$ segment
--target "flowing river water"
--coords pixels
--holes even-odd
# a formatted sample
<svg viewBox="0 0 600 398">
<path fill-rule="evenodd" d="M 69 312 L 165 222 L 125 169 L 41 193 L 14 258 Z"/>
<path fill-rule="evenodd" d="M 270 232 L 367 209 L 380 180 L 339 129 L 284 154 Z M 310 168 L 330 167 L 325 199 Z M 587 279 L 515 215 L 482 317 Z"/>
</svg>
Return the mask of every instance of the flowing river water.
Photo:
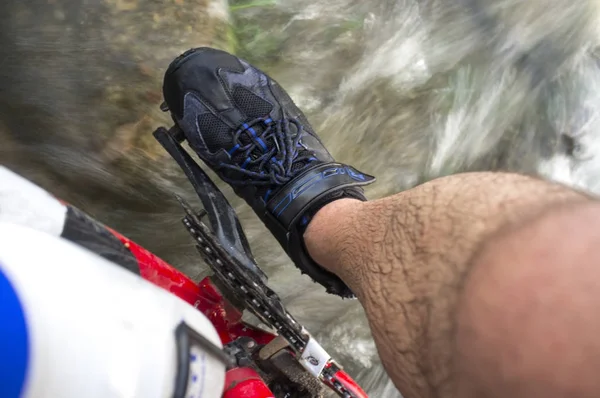
<svg viewBox="0 0 600 398">
<path fill-rule="evenodd" d="M 191 46 L 210 45 L 233 50 L 272 74 L 303 108 L 336 158 L 378 177 L 378 183 L 366 189 L 370 198 L 391 194 L 436 177 L 462 171 L 509 170 L 538 175 L 600 194 L 600 50 L 600 3 L 596 0 L 339 0 L 261 0 L 250 2 L 215 0 L 3 0 L 0 9 L 0 161 L 133 238 L 196 278 L 206 274 L 180 224 L 181 212 L 172 197 L 173 191 L 194 200 L 186 181 L 152 141 L 151 129 L 168 120 L 156 108 L 160 100 L 160 78 L 170 59 Z M 270 282 L 297 316 L 363 385 L 374 398 L 400 396 L 384 374 L 359 304 L 328 296 L 306 278 L 302 278 L 253 214 L 234 199 L 257 259 L 270 276 Z"/>
</svg>

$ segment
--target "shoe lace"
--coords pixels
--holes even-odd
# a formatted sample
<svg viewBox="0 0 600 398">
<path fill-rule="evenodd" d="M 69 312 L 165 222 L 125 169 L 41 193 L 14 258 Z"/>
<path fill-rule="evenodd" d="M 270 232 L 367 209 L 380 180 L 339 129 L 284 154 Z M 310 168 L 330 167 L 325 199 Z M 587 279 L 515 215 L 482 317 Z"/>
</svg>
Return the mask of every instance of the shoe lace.
<svg viewBox="0 0 600 398">
<path fill-rule="evenodd" d="M 302 137 L 305 131 L 301 123 L 295 119 L 283 119 L 275 121 L 270 118 L 259 118 L 243 124 L 235 133 L 233 140 L 234 146 L 229 151 L 230 156 L 243 154 L 244 161 L 239 165 L 234 164 L 222 163 L 221 167 L 233 170 L 249 178 L 234 179 L 224 178 L 225 182 L 234 185 L 280 186 L 285 184 L 312 162 L 317 160 L 314 156 L 302 142 Z M 291 125 L 295 126 L 296 134 L 290 134 Z M 243 133 L 246 139 L 242 142 Z"/>
</svg>

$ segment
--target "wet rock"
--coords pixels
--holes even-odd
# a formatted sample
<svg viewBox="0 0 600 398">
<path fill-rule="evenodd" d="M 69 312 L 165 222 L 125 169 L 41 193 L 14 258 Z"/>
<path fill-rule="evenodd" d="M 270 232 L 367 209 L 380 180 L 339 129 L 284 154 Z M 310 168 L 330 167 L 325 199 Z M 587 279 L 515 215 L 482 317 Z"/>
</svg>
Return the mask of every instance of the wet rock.
<svg viewBox="0 0 600 398">
<path fill-rule="evenodd" d="M 0 162 L 9 165 L 54 191 L 62 185 L 66 192 L 56 192 L 76 201 L 111 200 L 125 206 L 129 197 L 138 196 L 142 199 L 131 201 L 131 206 L 155 206 L 161 191 L 166 191 L 165 180 L 169 169 L 164 166 L 165 151 L 154 141 L 151 133 L 157 126 L 170 123 L 169 117 L 160 111 L 162 75 L 171 60 L 181 52 L 192 47 L 205 45 L 223 48 L 228 48 L 227 36 L 229 25 L 226 0 L 38 0 L 30 1 L 6 0 L 0 6 L 0 120 L 3 127 L 1 135 Z M 86 195 L 79 197 L 76 188 L 86 186 Z M 89 195 L 94 191 L 96 199 Z"/>
</svg>

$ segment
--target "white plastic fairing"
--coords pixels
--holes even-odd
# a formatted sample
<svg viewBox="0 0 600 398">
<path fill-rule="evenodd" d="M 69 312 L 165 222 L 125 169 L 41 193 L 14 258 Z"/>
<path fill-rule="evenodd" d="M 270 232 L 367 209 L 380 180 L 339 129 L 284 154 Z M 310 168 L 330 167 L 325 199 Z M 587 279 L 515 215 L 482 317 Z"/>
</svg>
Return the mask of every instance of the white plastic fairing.
<svg viewBox="0 0 600 398">
<path fill-rule="evenodd" d="M 33 228 L 59 237 L 63 230 L 67 208 L 47 192 L 26 179 L 16 174 L 7 168 L 0 166 L 0 222 L 8 222 L 21 225 L 26 225 Z"/>
<path fill-rule="evenodd" d="M 207 318 L 187 303 L 131 273 L 65 240 L 21 226 L 0 222 L 0 273 L 15 292 L 24 316 L 26 327 L 26 339 L 16 336 L 28 344 L 26 375 L 21 396 L 9 396 L 4 393 L 0 374 L 0 398 L 173 398 L 181 361 L 176 330 L 182 323 L 220 348 L 221 344 L 217 332 Z M 225 365 L 201 345 L 191 344 L 189 356 L 184 356 L 189 383 L 185 397 L 220 398 L 224 385 Z M 5 355 L 0 355 L 0 369 L 10 368 L 15 362 L 2 364 Z M 187 365 L 196 357 L 202 359 L 188 370 Z M 0 326 L 0 339 L 11 338 L 15 336 L 3 336 Z"/>
</svg>

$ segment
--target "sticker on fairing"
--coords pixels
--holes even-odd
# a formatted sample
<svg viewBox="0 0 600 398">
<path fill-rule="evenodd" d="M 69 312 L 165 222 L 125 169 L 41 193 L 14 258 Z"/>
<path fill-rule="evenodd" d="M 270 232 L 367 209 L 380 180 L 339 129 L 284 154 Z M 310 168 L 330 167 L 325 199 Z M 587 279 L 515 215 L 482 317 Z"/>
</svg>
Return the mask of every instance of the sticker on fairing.
<svg viewBox="0 0 600 398">
<path fill-rule="evenodd" d="M 186 398 L 202 398 L 204 394 L 204 388 L 206 372 L 206 355 L 202 349 L 196 345 L 192 345 L 190 349 L 189 366 L 189 373 L 187 387 Z"/>
<path fill-rule="evenodd" d="M 174 398 L 201 398 L 205 396 L 206 376 L 208 371 L 207 364 L 208 360 L 207 356 L 214 357 L 227 365 L 229 361 L 228 358 L 221 349 L 186 324 L 182 322 L 177 328 L 175 333 L 177 342 L 177 371 Z"/>
</svg>

